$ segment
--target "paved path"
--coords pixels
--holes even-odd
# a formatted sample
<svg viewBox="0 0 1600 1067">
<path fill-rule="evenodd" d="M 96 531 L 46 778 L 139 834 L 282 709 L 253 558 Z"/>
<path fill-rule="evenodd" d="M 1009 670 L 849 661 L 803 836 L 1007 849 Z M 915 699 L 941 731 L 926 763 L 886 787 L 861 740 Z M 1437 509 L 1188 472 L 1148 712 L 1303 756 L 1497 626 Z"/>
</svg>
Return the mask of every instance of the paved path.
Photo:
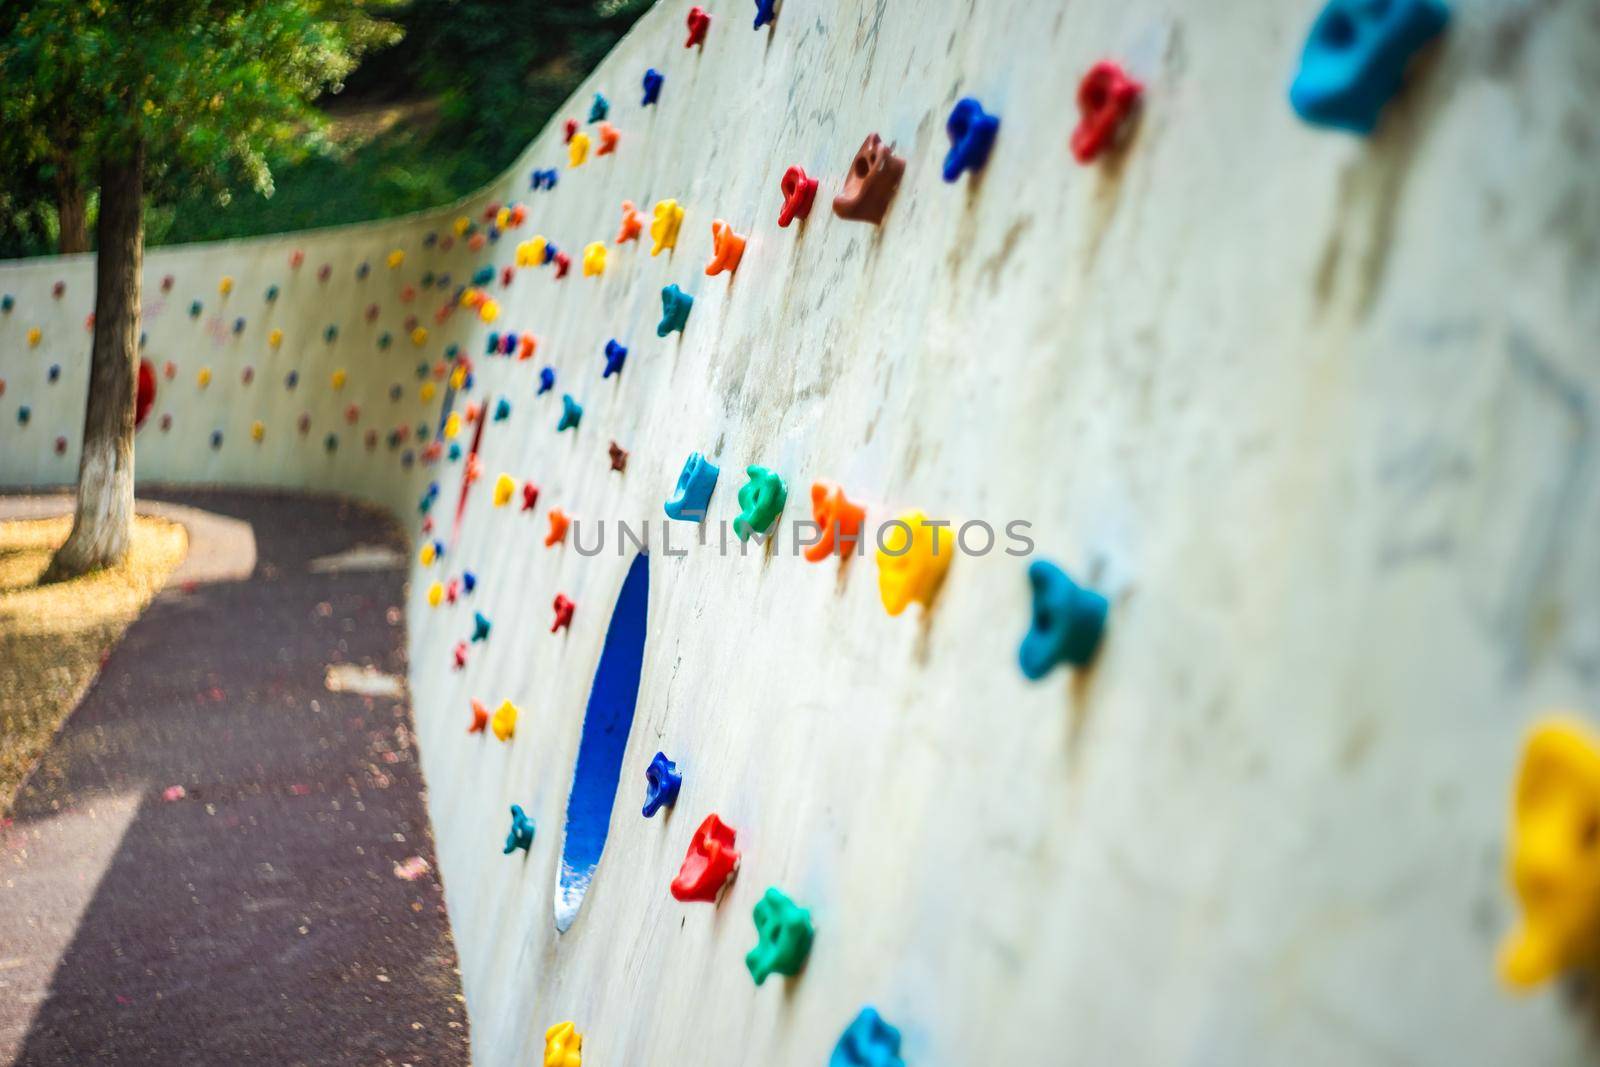
<svg viewBox="0 0 1600 1067">
<path fill-rule="evenodd" d="M 392 678 L 405 678 L 404 541 L 392 524 L 375 512 L 330 498 L 218 492 L 160 493 L 162 512 L 190 528 L 191 553 L 165 589 L 127 632 L 56 742 L 19 794 L 10 825 L 0 827 L 0 1064 L 43 1065 L 431 1065 L 468 1063 L 466 1022 L 412 738 L 409 698 L 329 690 L 325 672 L 341 663 L 370 666 Z M 61 511 L 66 503 L 0 497 L 0 516 Z"/>
</svg>

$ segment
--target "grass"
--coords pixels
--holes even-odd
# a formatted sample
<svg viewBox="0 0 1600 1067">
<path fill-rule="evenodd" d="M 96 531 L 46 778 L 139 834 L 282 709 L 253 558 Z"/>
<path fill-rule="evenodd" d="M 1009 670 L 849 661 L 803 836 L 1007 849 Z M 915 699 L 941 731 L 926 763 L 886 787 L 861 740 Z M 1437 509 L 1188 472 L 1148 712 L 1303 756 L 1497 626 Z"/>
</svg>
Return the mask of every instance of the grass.
<svg viewBox="0 0 1600 1067">
<path fill-rule="evenodd" d="M 37 584 L 54 550 L 70 533 L 70 517 L 0 522 L 0 817 L 8 811 L 18 786 L 81 698 L 111 648 L 157 592 L 185 555 L 188 537 L 180 525 L 141 516 L 135 518 L 129 559 L 121 566 L 44 587 Z"/>
</svg>

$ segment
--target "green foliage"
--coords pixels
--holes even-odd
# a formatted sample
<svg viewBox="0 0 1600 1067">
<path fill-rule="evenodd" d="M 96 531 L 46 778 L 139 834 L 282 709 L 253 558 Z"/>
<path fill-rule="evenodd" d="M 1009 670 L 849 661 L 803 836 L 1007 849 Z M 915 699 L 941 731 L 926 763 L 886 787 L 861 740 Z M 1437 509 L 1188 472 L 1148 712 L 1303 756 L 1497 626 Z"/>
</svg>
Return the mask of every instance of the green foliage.
<svg viewBox="0 0 1600 1067">
<path fill-rule="evenodd" d="M 199 183 L 217 190 L 242 187 L 268 194 L 272 188 L 270 157 L 302 141 L 321 121 L 311 102 L 350 73 L 362 52 L 398 40 L 401 30 L 378 14 L 398 6 L 400 0 L 9 0 L 0 7 L 0 171 L 6 189 L 44 180 L 50 167 L 66 167 L 91 177 L 101 159 L 126 157 L 136 145 L 142 145 L 157 192 L 163 178 L 187 188 Z"/>
</svg>

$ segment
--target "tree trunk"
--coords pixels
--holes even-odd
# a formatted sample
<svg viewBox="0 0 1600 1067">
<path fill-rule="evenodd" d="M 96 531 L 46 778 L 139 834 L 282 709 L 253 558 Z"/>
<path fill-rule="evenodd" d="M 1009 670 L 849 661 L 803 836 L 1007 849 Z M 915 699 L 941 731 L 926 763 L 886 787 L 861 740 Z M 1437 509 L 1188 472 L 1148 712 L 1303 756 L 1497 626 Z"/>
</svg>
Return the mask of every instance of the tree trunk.
<svg viewBox="0 0 1600 1067">
<path fill-rule="evenodd" d="M 143 240 L 143 147 L 141 142 L 122 156 L 102 158 L 100 168 L 100 208 L 97 229 L 96 300 L 90 378 L 79 472 L 77 503 L 72 532 L 52 560 L 42 581 L 57 581 L 122 562 L 127 553 L 131 535 L 134 477 L 133 435 Z"/>
<path fill-rule="evenodd" d="M 55 177 L 59 229 L 58 250 L 62 255 L 89 251 L 87 228 L 86 192 L 82 184 L 75 160 L 71 156 L 63 155 L 56 160 Z"/>
</svg>

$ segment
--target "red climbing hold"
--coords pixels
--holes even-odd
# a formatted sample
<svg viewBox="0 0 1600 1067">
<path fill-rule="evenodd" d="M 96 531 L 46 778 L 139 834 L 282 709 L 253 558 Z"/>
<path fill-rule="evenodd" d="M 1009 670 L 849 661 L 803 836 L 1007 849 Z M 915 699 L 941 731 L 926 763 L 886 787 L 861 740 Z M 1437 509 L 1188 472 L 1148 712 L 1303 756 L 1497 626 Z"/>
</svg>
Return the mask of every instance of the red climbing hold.
<svg viewBox="0 0 1600 1067">
<path fill-rule="evenodd" d="M 689 10 L 686 22 L 688 30 L 688 37 L 685 44 L 685 48 L 691 48 L 703 44 L 705 36 L 711 22 L 711 16 L 699 6 L 694 6 Z"/>
<path fill-rule="evenodd" d="M 467 732 L 473 734 L 482 734 L 486 729 L 489 722 L 489 713 L 486 707 L 478 700 L 472 699 L 470 703 L 473 718 Z"/>
<path fill-rule="evenodd" d="M 555 277 L 559 279 L 565 277 L 570 267 L 570 258 L 568 254 L 564 252 L 558 252 L 554 258 L 555 268 Z"/>
<path fill-rule="evenodd" d="M 156 398 L 157 382 L 154 365 L 146 358 L 139 361 L 136 396 L 135 427 L 136 431 L 148 417 Z"/>
<path fill-rule="evenodd" d="M 1112 145 L 1137 103 L 1142 90 L 1141 84 L 1129 77 L 1118 64 L 1108 61 L 1102 61 L 1095 64 L 1080 82 L 1077 97 L 1081 118 L 1071 137 L 1071 148 L 1079 163 L 1091 163 Z"/>
<path fill-rule="evenodd" d="M 554 633 L 561 628 L 569 628 L 575 609 L 575 604 L 564 595 L 558 594 L 555 598 L 553 604 L 555 619 L 550 632 Z"/>
<path fill-rule="evenodd" d="M 781 181 L 780 188 L 784 198 L 779 217 L 779 226 L 787 228 L 795 218 L 805 220 L 808 216 L 818 189 L 818 181 L 808 176 L 802 167 L 792 165 L 785 173 Z"/>
<path fill-rule="evenodd" d="M 577 131 L 579 126 L 577 120 L 569 118 L 564 121 L 564 143 L 570 143 Z"/>
<path fill-rule="evenodd" d="M 467 660 L 468 648 L 467 642 L 462 641 L 457 643 L 453 650 L 453 662 L 454 668 L 458 670 L 465 668 Z"/>
<path fill-rule="evenodd" d="M 537 503 L 539 492 L 538 487 L 530 482 L 526 482 L 521 486 L 522 500 L 521 511 L 530 511 L 534 509 Z"/>
<path fill-rule="evenodd" d="M 714 903 L 724 887 L 735 876 L 741 855 L 733 848 L 736 835 L 734 829 L 726 825 L 713 813 L 696 829 L 678 876 L 671 883 L 670 890 L 673 897 L 682 902 L 700 901 Z"/>
</svg>

